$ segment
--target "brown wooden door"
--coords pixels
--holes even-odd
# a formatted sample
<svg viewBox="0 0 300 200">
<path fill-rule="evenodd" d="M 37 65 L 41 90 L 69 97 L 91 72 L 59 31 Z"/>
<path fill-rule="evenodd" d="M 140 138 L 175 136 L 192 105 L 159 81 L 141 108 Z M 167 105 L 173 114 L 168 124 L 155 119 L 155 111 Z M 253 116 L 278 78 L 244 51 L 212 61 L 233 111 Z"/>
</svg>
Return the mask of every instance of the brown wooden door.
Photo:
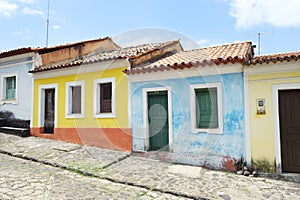
<svg viewBox="0 0 300 200">
<path fill-rule="evenodd" d="M 46 89 L 45 92 L 45 108 L 44 129 L 44 133 L 53 133 L 54 125 L 54 120 L 55 114 L 54 116 L 55 110 L 55 89 Z"/>
<path fill-rule="evenodd" d="M 300 89 L 295 90 L 285 90 L 279 91 L 279 109 L 280 127 L 281 147 L 282 169 L 283 172 L 293 172 L 300 173 Z"/>
</svg>

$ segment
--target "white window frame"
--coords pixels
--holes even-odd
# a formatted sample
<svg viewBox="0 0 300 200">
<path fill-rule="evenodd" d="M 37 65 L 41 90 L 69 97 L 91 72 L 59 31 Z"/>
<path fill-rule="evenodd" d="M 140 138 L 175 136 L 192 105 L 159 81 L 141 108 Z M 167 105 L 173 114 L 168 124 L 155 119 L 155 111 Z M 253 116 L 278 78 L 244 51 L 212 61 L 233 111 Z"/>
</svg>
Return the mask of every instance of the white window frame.
<svg viewBox="0 0 300 200">
<path fill-rule="evenodd" d="M 4 104 L 18 104 L 18 84 L 19 76 L 19 72 L 15 72 L 11 73 L 7 73 L 1 74 L 1 83 L 2 87 L 1 88 L 2 90 L 0 94 L 1 96 L 1 102 L 2 106 Z M 14 77 L 15 75 L 16 79 L 16 81 L 15 98 L 13 99 L 6 99 L 6 78 L 10 77 Z"/>
<path fill-rule="evenodd" d="M 148 92 L 165 91 L 167 91 L 168 101 L 168 121 L 169 127 L 168 131 L 169 137 L 169 152 L 173 152 L 173 148 L 172 123 L 172 91 L 170 86 L 165 86 L 165 87 L 145 88 L 144 87 L 142 92 L 143 98 L 143 127 L 144 143 L 145 151 L 148 151 L 150 147 L 149 127 L 148 114 Z"/>
<path fill-rule="evenodd" d="M 66 85 L 66 100 L 65 113 L 65 117 L 68 118 L 84 118 L 84 85 L 84 81 L 78 81 L 74 82 L 67 82 Z M 81 113 L 72 113 L 72 87 L 76 87 L 74 86 L 80 86 L 81 88 Z"/>
<path fill-rule="evenodd" d="M 109 78 L 95 79 L 94 82 L 94 118 L 115 118 L 116 116 L 116 79 L 115 77 L 111 77 Z M 111 83 L 112 85 L 112 97 L 111 104 L 112 112 L 110 113 L 100 113 L 100 84 L 102 84 L 103 83 Z"/>
<path fill-rule="evenodd" d="M 281 140 L 280 125 L 279 116 L 280 116 L 279 109 L 279 91 L 281 90 L 285 90 L 300 89 L 300 83 L 292 83 L 288 84 L 277 84 L 272 85 L 272 98 L 273 102 L 274 118 L 274 129 L 275 145 L 275 149 L 276 169 L 276 173 L 282 174 L 282 166 L 281 147 Z"/>
<path fill-rule="evenodd" d="M 54 124 L 54 128 L 56 128 L 58 124 L 58 84 L 47 84 L 43 85 L 39 85 L 38 108 L 38 127 L 44 127 L 45 109 L 45 90 L 48 89 L 54 89 L 55 91 L 55 103 Z"/>
<path fill-rule="evenodd" d="M 208 83 L 206 84 L 198 84 L 190 85 L 190 100 L 191 128 L 192 133 L 202 133 L 219 134 L 223 134 L 223 114 L 222 109 L 223 111 L 222 104 L 222 84 L 220 83 Z M 196 124 L 196 95 L 195 90 L 198 89 L 204 89 L 206 88 L 217 88 L 217 92 L 218 110 L 218 128 L 208 128 L 202 129 L 204 128 L 198 128 Z"/>
</svg>

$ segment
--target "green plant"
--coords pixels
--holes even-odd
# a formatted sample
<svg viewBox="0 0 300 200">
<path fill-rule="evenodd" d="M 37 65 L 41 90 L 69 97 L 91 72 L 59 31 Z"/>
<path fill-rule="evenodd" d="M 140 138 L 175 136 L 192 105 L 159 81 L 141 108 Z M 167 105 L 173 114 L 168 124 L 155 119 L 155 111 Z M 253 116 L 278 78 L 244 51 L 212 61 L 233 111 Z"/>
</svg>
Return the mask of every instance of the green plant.
<svg viewBox="0 0 300 200">
<path fill-rule="evenodd" d="M 275 160 L 273 164 L 269 161 L 265 159 L 255 159 L 257 160 L 253 160 L 252 162 L 256 169 L 258 171 L 262 172 L 275 173 L 276 169 L 275 171 Z"/>
</svg>

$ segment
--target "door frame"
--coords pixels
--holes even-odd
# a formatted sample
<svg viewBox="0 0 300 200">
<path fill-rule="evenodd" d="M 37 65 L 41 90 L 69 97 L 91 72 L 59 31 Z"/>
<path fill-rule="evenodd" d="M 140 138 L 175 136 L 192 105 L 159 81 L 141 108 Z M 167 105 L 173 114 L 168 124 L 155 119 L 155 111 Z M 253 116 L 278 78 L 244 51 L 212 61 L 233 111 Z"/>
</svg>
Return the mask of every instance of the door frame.
<svg viewBox="0 0 300 200">
<path fill-rule="evenodd" d="M 55 108 L 54 115 L 54 128 L 58 127 L 57 126 L 58 117 L 58 84 L 46 84 L 44 85 L 40 85 L 39 88 L 38 105 L 38 127 L 44 127 L 44 123 L 45 107 L 45 90 L 50 89 L 54 89 L 55 95 L 54 105 L 55 104 L 54 110 Z"/>
<path fill-rule="evenodd" d="M 275 144 L 275 149 L 276 169 L 276 173 L 281 174 L 282 172 L 282 166 L 281 149 L 280 130 L 279 111 L 279 90 L 283 90 L 300 89 L 300 83 L 292 83 L 290 84 L 283 84 L 273 85 L 272 88 L 273 101 L 274 119 L 274 124 Z"/>
<path fill-rule="evenodd" d="M 169 152 L 173 151 L 172 128 L 172 95 L 171 88 L 167 86 L 168 87 L 162 87 L 148 88 L 144 88 L 143 91 L 143 127 L 144 143 L 145 151 L 148 151 L 150 147 L 149 131 L 148 120 L 148 92 L 165 91 L 167 91 L 168 105 L 168 122 L 169 126 L 168 130 L 169 144 Z"/>
</svg>

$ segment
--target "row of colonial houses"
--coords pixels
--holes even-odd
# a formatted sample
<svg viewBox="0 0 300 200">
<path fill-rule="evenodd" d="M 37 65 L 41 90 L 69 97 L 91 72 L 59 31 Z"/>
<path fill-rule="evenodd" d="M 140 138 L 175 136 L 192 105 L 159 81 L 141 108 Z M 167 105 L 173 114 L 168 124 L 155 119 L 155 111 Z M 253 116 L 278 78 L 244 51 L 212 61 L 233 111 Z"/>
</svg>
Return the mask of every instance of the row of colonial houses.
<svg viewBox="0 0 300 200">
<path fill-rule="evenodd" d="M 12 112 L 16 118 L 30 120 L 30 134 L 34 136 L 94 146 L 109 149 L 156 155 L 173 162 L 204 166 L 219 169 L 233 169 L 235 161 L 244 157 L 248 163 L 278 173 L 289 172 L 300 173 L 300 52 L 292 52 L 260 56 L 254 56 L 254 47 L 251 42 L 241 42 L 184 51 L 179 40 L 147 44 L 123 48 L 113 42 L 110 37 L 98 39 L 45 48 L 24 48 L 0 53 L 0 110 Z"/>
</svg>

